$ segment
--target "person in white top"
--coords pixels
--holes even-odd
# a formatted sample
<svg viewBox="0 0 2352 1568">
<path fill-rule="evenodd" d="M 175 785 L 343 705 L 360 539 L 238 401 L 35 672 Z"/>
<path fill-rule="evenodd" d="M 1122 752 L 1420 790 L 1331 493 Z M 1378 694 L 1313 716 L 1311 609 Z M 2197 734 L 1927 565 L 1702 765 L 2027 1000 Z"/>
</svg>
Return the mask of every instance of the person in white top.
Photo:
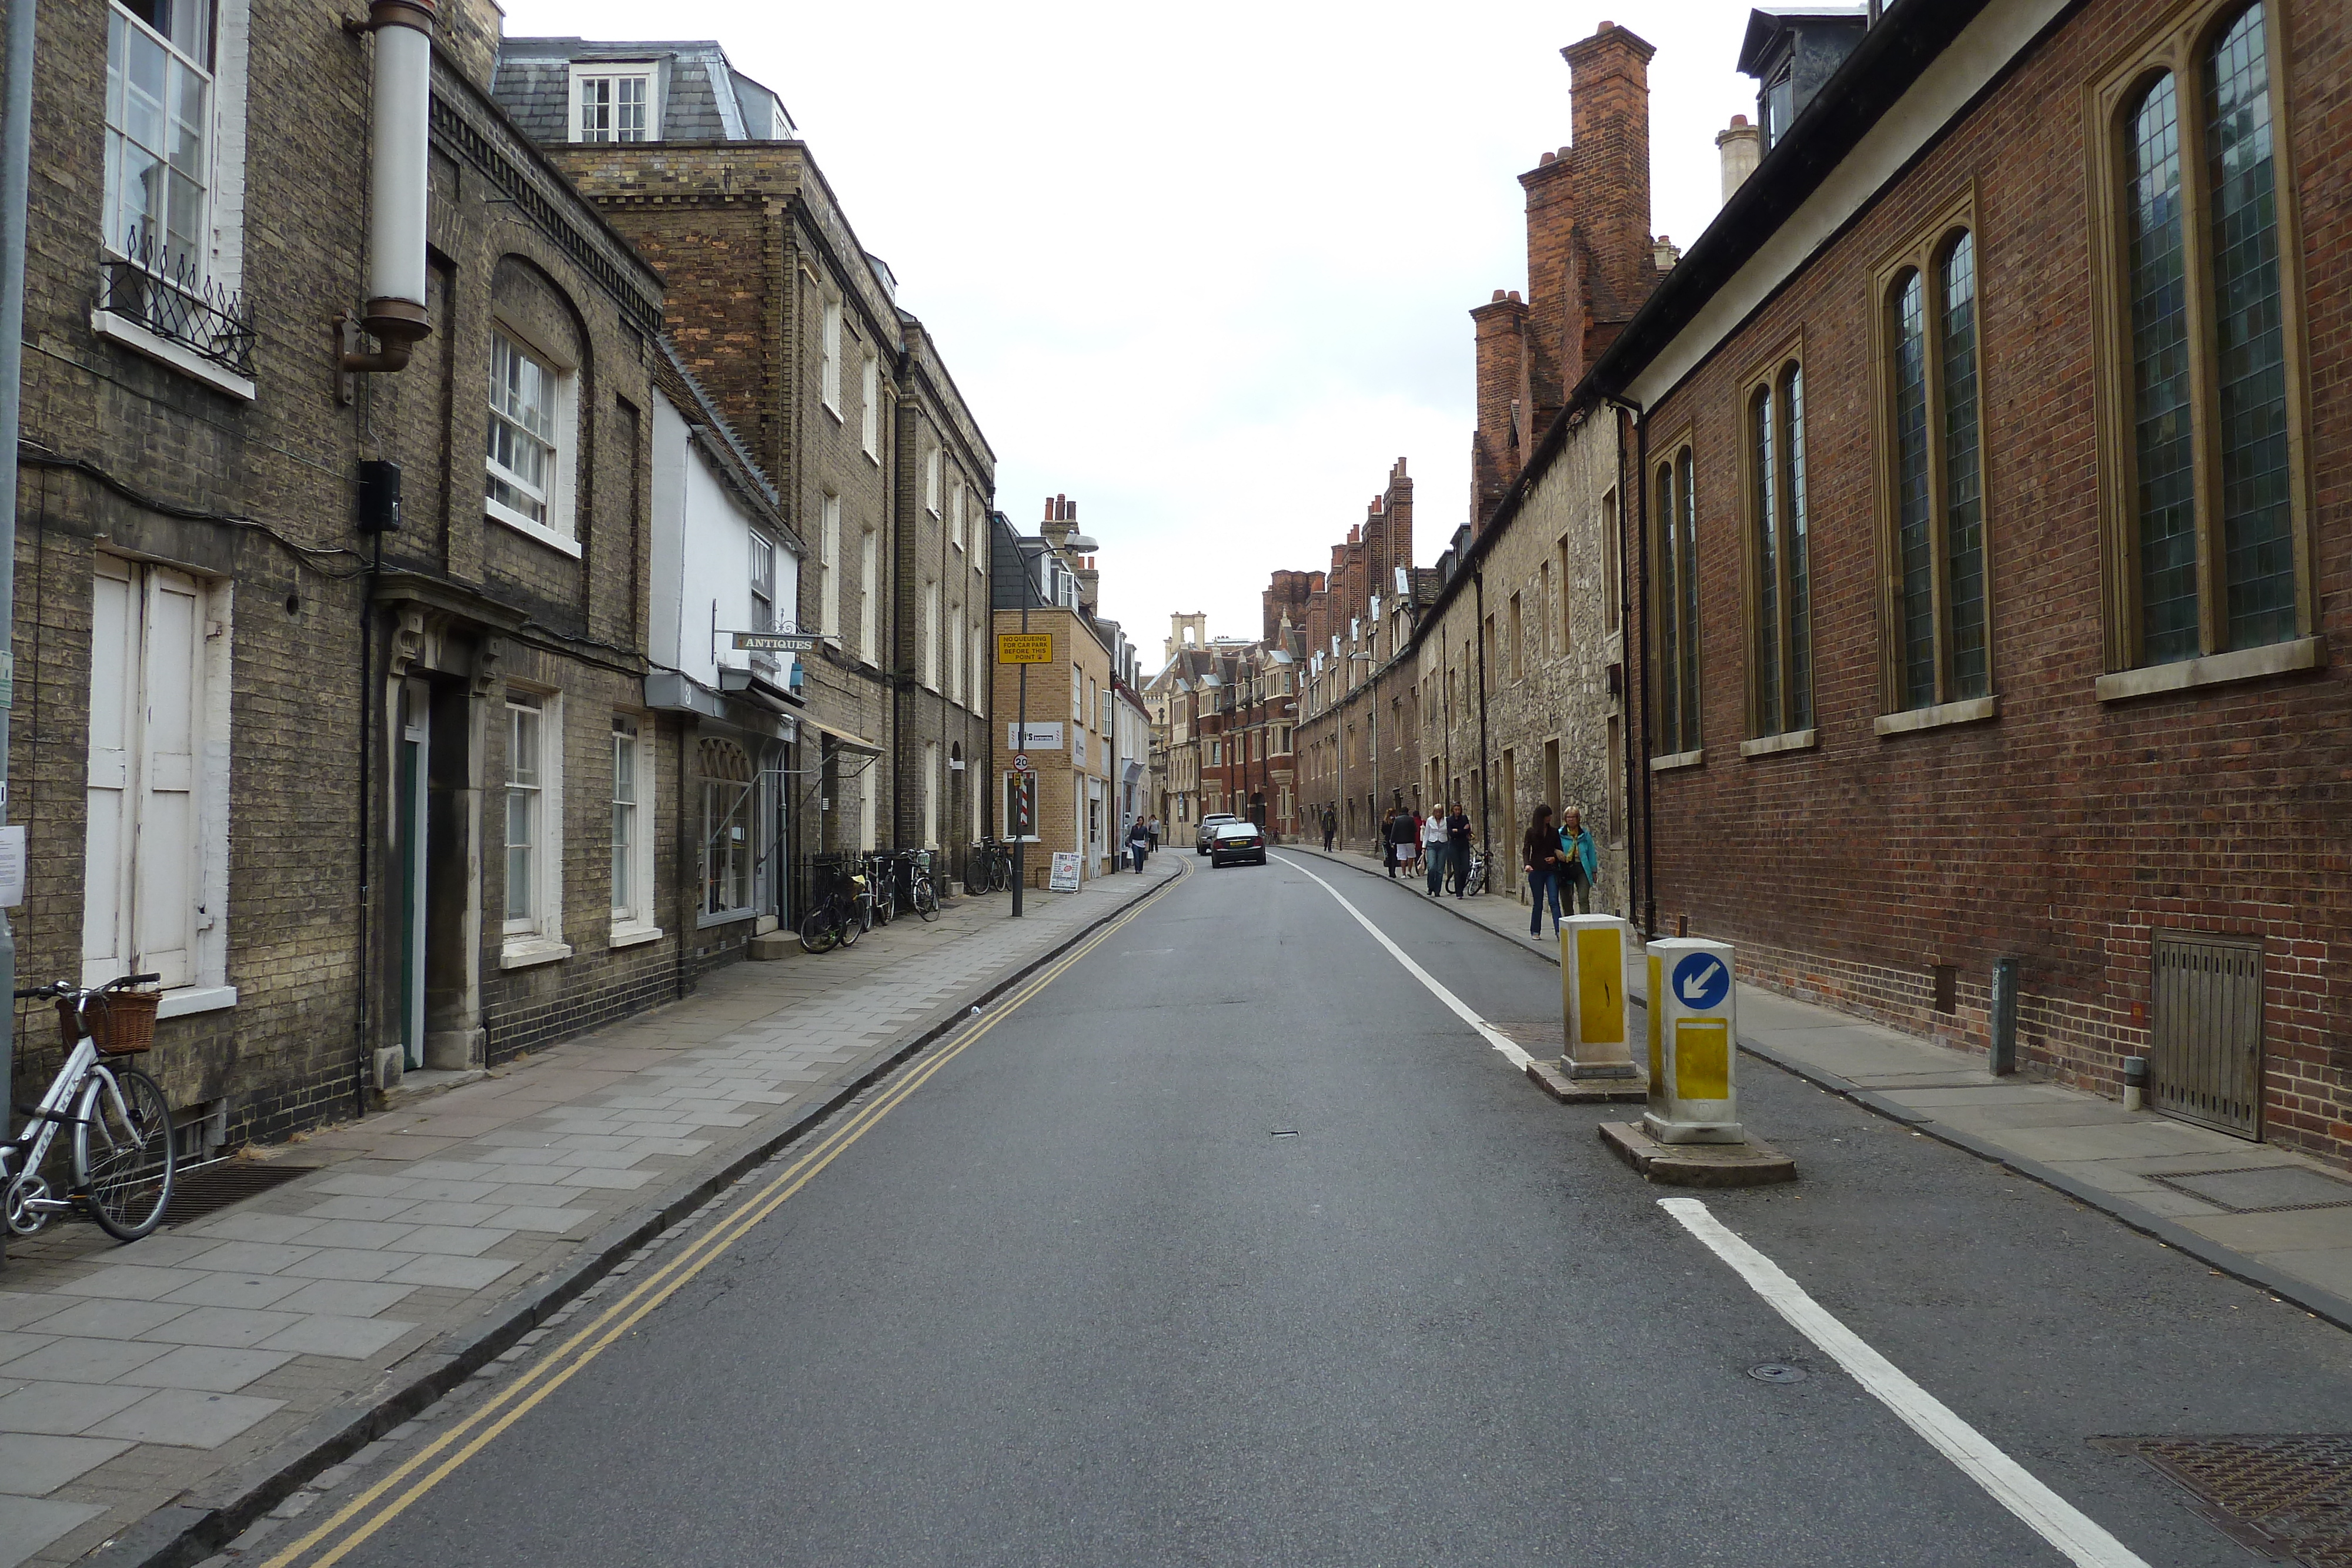
<svg viewBox="0 0 2352 1568">
<path fill-rule="evenodd" d="M 1443 884 L 1447 853 L 1445 815 L 1443 810 L 1433 810 L 1423 821 L 1421 841 L 1427 872 L 1427 893 L 1432 897 L 1438 896 Z"/>
</svg>

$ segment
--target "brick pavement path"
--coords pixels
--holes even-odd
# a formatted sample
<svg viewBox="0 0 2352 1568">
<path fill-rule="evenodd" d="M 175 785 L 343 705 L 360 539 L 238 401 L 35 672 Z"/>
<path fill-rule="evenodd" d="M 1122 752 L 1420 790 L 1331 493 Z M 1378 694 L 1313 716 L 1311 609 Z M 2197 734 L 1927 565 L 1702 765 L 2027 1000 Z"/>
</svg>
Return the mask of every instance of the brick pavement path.
<svg viewBox="0 0 2352 1568">
<path fill-rule="evenodd" d="M 940 1016 L 1066 943 L 1181 870 L 1188 856 L 1160 854 L 1144 877 L 1109 877 L 1076 894 L 1031 894 L 1017 923 L 1004 896 L 962 900 L 931 925 L 906 916 L 845 952 L 730 967 L 707 977 L 692 997 L 502 1068 L 433 1099 L 333 1127 L 271 1152 L 318 1170 L 231 1207 L 123 1248 L 79 1222 L 13 1244 L 0 1282 L 0 1565 L 69 1563 L 160 1507 L 224 1503 L 242 1471 L 320 1415 L 403 1380 L 443 1343 L 579 1256 L 583 1244 L 699 1170 L 721 1167 L 889 1058 Z"/>
</svg>

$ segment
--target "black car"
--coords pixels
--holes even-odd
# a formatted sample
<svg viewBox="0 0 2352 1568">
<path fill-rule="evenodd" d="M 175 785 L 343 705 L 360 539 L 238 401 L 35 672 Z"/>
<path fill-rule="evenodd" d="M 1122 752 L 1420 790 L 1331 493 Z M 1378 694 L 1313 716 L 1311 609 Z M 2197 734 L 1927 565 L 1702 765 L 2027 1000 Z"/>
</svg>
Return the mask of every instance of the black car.
<svg viewBox="0 0 2352 1568">
<path fill-rule="evenodd" d="M 1229 813 L 1211 813 L 1201 819 L 1196 840 L 1196 853 L 1204 855 L 1210 853 L 1214 836 L 1222 826 L 1236 822 L 1239 819 Z"/>
<path fill-rule="evenodd" d="M 1263 830 L 1256 824 L 1246 821 L 1231 821 L 1216 827 L 1210 849 L 1213 867 L 1222 867 L 1229 863 L 1249 862 L 1262 865 L 1267 863 L 1266 840 Z"/>
</svg>

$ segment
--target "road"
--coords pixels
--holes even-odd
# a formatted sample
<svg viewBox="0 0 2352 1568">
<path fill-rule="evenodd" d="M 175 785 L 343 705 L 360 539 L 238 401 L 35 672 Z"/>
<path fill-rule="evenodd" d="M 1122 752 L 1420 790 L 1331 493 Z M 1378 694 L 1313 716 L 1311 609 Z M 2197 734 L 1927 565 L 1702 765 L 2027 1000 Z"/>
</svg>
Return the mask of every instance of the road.
<svg viewBox="0 0 2352 1568">
<path fill-rule="evenodd" d="M 972 1564 L 1633 1565 L 2059 1564 L 2071 1561 L 1789 1324 L 1602 1148 L 1592 1125 L 1624 1111 L 1564 1109 L 1542 1096 L 1341 907 L 1343 894 L 1461 999 L 1508 1030 L 1556 1017 L 1559 971 L 1399 889 L 1277 851 L 1275 864 L 1189 874 L 986 1032 L 913 1062 L 818 1147 L 789 1155 L 636 1277 L 701 1260 L 676 1291 L 627 1316 L 628 1277 L 522 1359 L 437 1411 L 323 1509 L 269 1537 L 247 1560 L 297 1565 Z M 2109 1564 L 2239 1565 L 2253 1561 L 2141 1461 L 2091 1446 L 2096 1436 L 2342 1430 L 2352 1404 L 2352 1337 L 2022 1180 L 1749 1061 L 1742 1066 L 1747 1120 L 1801 1162 L 1794 1186 L 1703 1195 L 1707 1207 L 1886 1360 L 2116 1543 Z M 1777 1362 L 1807 1375 L 1768 1384 L 1748 1369 Z"/>
</svg>

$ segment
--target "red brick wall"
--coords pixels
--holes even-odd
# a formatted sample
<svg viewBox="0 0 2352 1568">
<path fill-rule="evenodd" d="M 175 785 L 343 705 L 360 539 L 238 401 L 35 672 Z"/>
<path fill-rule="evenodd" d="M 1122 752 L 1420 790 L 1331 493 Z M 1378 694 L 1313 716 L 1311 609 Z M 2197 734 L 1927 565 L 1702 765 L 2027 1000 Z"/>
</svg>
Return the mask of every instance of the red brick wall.
<svg viewBox="0 0 2352 1568">
<path fill-rule="evenodd" d="M 1653 778 L 1658 917 L 1738 944 L 1752 977 L 1967 1047 L 1983 1047 L 1985 991 L 1995 956 L 2022 959 L 2021 1057 L 2056 1078 L 2113 1093 L 2125 1059 L 2147 1050 L 2150 932 L 2168 928 L 2262 936 L 2266 953 L 2267 1136 L 2339 1160 L 2352 1159 L 2352 1043 L 2343 957 L 2351 924 L 2352 675 L 2342 663 L 2352 631 L 2352 402 L 2343 394 L 2352 376 L 2352 29 L 2331 0 L 2283 0 L 2293 55 L 2284 64 L 2307 308 L 2307 433 L 2320 626 L 2336 662 L 2320 671 L 2103 705 L 2092 689 L 2104 666 L 2084 92 L 2151 28 L 2178 11 L 2158 0 L 2102 0 L 2075 14 L 1706 364 L 1651 412 L 1651 466 L 1684 429 L 1696 443 L 1706 762 Z M 1881 738 L 1872 729 L 1879 703 L 1870 271 L 1973 183 L 1976 193 L 1995 720 Z M 1806 368 L 1817 748 L 1746 758 L 1738 413 L 1738 383 L 1767 352 L 1801 329 Z M 1959 969 L 1961 1011 L 1933 1012 L 1930 977 L 1937 963 Z"/>
</svg>

